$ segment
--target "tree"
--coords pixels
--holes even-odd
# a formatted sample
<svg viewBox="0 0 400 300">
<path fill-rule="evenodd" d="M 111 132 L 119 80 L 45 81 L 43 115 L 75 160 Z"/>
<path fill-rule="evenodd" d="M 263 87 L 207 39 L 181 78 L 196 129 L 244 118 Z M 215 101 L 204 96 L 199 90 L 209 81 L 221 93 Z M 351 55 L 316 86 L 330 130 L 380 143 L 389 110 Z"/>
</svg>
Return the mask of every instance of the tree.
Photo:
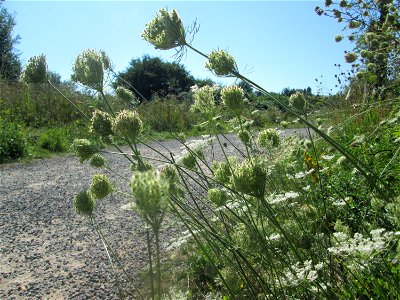
<svg viewBox="0 0 400 300">
<path fill-rule="evenodd" d="M 173 94 L 178 95 L 179 93 L 189 91 L 191 86 L 195 85 L 195 80 L 183 66 L 177 63 L 165 62 L 159 58 L 146 55 L 141 58 L 132 60 L 129 65 L 129 66 L 124 72 L 120 72 L 114 86 L 123 86 L 129 89 L 137 95 L 137 91 L 147 99 L 150 100 L 153 95 L 165 96 L 169 94 Z M 135 88 L 133 88 L 125 83 L 127 82 Z"/>
<path fill-rule="evenodd" d="M 326 0 L 324 10 L 320 7 L 316 7 L 316 11 L 318 15 L 325 15 L 334 18 L 339 22 L 343 22 L 345 31 L 349 33 L 346 37 L 355 44 L 352 52 L 347 52 L 345 55 L 346 62 L 351 63 L 357 74 L 357 78 L 366 80 L 371 83 L 377 88 L 381 88 L 399 78 L 400 40 L 399 0 L 344 0 L 338 1 Z M 345 37 L 338 35 L 334 38 L 338 43 Z"/>
<path fill-rule="evenodd" d="M 18 53 L 16 51 L 15 46 L 18 42 L 20 38 L 19 36 L 13 37 L 13 29 L 16 24 L 13 16 L 2 6 L 2 2 L 0 2 L 0 79 L 12 80 L 16 80 L 19 76 L 21 72 L 21 64 Z"/>
</svg>

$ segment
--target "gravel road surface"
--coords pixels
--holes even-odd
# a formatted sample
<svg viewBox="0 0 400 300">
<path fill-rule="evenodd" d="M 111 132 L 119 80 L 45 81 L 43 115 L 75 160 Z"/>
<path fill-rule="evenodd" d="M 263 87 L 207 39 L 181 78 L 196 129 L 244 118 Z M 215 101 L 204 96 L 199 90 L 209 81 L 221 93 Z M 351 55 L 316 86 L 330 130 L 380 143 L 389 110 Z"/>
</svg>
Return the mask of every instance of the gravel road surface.
<svg viewBox="0 0 400 300">
<path fill-rule="evenodd" d="M 118 299 L 118 290 L 111 274 L 107 256 L 97 235 L 91 227 L 88 219 L 75 213 L 73 208 L 72 201 L 75 194 L 89 186 L 92 174 L 100 172 L 109 175 L 111 181 L 122 191 L 128 191 L 127 181 L 107 171 L 94 169 L 86 162 L 81 164 L 78 158 L 73 156 L 63 156 L 47 159 L 38 160 L 25 164 L 16 163 L 0 165 L 0 299 Z M 139 272 L 146 268 L 147 256 L 144 230 L 140 218 L 132 212 L 120 209 L 129 199 L 118 194 L 114 194 L 99 202 L 96 211 L 99 223 L 119 257 L 129 266 L 128 271 L 136 280 Z M 124 176 L 130 178 L 131 173 L 124 157 L 117 155 L 106 155 L 109 164 Z M 179 153 L 181 144 L 172 140 L 161 143 L 173 153 Z M 165 244 L 173 236 L 180 234 L 176 228 L 163 231 L 161 237 Z M 154 152 L 141 145 L 140 150 L 143 156 L 154 157 Z M 160 144 L 151 144 L 162 152 L 167 153 Z"/>
</svg>

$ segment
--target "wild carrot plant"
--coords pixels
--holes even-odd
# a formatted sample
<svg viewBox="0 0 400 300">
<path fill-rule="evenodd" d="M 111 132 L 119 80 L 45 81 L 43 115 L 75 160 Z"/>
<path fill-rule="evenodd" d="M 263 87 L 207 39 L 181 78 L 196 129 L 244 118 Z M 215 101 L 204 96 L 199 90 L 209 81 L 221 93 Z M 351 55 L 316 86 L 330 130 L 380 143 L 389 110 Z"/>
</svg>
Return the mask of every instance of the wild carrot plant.
<svg viewBox="0 0 400 300">
<path fill-rule="evenodd" d="M 214 50 L 208 56 L 187 42 L 187 32 L 177 12 L 162 9 L 146 27 L 142 37 L 160 50 L 177 49 L 178 57 L 189 48 L 204 58 L 206 68 L 218 76 L 236 77 L 252 85 L 302 122 L 305 134 L 283 138 L 279 129 L 266 129 L 256 132 L 243 113 L 247 103 L 243 89 L 235 85 L 222 88 L 217 94 L 217 87 L 193 88 L 193 110 L 201 114 L 205 120 L 202 124 L 210 134 L 196 141 L 188 141 L 178 132 L 170 132 L 182 145 L 180 153 L 175 153 L 156 141 L 152 143 L 142 143 L 142 122 L 138 114 L 140 105 L 130 109 L 114 111 L 105 91 L 108 81 L 114 74 L 109 57 L 102 51 L 88 50 L 78 56 L 73 68 L 73 79 L 98 93 L 104 103 L 105 110 L 96 110 L 92 116 L 86 116 L 91 123 L 91 131 L 104 143 L 114 147 L 119 155 L 125 156 L 128 168 L 132 169 L 132 177 L 125 179 L 130 188 L 130 208 L 142 218 L 146 230 L 152 299 L 174 299 L 178 298 L 207 299 L 329 299 L 396 298 L 400 295 L 399 237 L 399 189 L 389 185 L 399 183 L 398 169 L 395 165 L 398 153 L 400 115 L 396 113 L 382 123 L 379 137 L 385 140 L 391 154 L 380 159 L 376 165 L 363 157 L 372 149 L 380 152 L 379 145 L 372 140 L 378 132 L 373 132 L 350 147 L 321 121 L 321 125 L 314 124 L 306 113 L 307 99 L 303 94 L 295 93 L 287 105 L 272 96 L 263 88 L 240 73 L 236 60 L 225 50 Z M 200 262 L 191 266 L 188 293 L 177 285 L 170 293 L 162 283 L 160 230 L 167 214 L 179 219 L 188 231 L 185 237 L 192 246 L 188 254 L 189 260 Z M 120 268 L 129 276 L 112 251 L 95 218 L 97 202 L 116 192 L 116 188 L 104 174 L 96 174 L 89 188 L 78 193 L 73 202 L 77 213 L 88 216 L 100 237 L 106 250 L 113 269 Z M 93 167 L 112 169 L 100 154 L 111 150 L 103 150 L 88 140 L 77 139 L 72 146 L 82 163 L 88 159 Z M 229 118 L 237 137 L 224 135 L 221 131 L 221 122 Z M 117 95 L 126 103 L 136 103 L 134 94 L 117 87 Z M 28 64 L 26 76 L 36 79 L 33 70 L 44 63 L 40 58 L 37 64 Z M 155 157 L 142 157 L 138 144 L 153 150 Z M 123 151 L 114 141 L 122 138 L 129 147 L 129 151 Z M 157 168 L 152 165 L 154 161 L 162 162 L 162 167 Z M 182 238 L 174 245 L 180 247 L 186 241 Z M 136 289 L 139 296 L 144 297 L 142 292 Z"/>
</svg>

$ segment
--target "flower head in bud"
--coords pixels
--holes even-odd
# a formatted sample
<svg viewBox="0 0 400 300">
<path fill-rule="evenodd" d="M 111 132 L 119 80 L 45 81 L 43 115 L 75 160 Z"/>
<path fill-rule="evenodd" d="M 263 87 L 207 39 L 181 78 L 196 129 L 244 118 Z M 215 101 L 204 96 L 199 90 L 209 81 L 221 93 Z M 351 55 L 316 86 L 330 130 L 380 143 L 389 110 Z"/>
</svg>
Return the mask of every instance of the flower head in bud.
<svg viewBox="0 0 400 300">
<path fill-rule="evenodd" d="M 364 71 L 360 71 L 355 74 L 355 75 L 357 79 L 361 80 L 365 78 L 366 77 L 366 73 Z"/>
<path fill-rule="evenodd" d="M 26 67 L 26 68 L 21 77 L 24 82 L 29 83 L 37 84 L 46 82 L 47 78 L 47 67 L 46 58 L 43 54 L 38 56 L 34 56 L 30 58 Z"/>
<path fill-rule="evenodd" d="M 368 71 L 372 71 L 376 68 L 376 64 L 372 63 L 368 63 L 367 66 Z"/>
<path fill-rule="evenodd" d="M 216 207 L 220 207 L 224 205 L 225 205 L 228 199 L 227 194 L 226 192 L 220 189 L 217 188 L 213 188 L 208 190 L 208 198 L 212 204 L 213 203 Z"/>
<path fill-rule="evenodd" d="M 380 44 L 378 40 L 376 39 L 374 39 L 370 41 L 370 46 L 372 50 L 375 50 L 379 48 Z"/>
<path fill-rule="evenodd" d="M 90 160 L 90 164 L 91 166 L 99 168 L 104 166 L 105 164 L 105 160 L 103 156 L 99 154 L 94 154 Z"/>
<path fill-rule="evenodd" d="M 338 22 L 341 22 L 339 21 L 341 18 L 341 12 L 338 10 L 334 9 L 333 12 L 334 16 L 338 19 Z"/>
<path fill-rule="evenodd" d="M 331 5 L 332 5 L 333 1 L 331 0 L 325 0 L 325 6 L 328 7 Z"/>
<path fill-rule="evenodd" d="M 281 121 L 280 124 L 283 128 L 287 128 L 289 124 L 287 121 Z"/>
<path fill-rule="evenodd" d="M 339 3 L 340 7 L 342 7 L 343 8 L 347 6 L 347 1 L 343 0 Z"/>
<path fill-rule="evenodd" d="M 361 24 L 362 23 L 353 20 L 351 22 L 350 20 L 349 27 L 350 29 L 354 29 L 359 27 Z"/>
<path fill-rule="evenodd" d="M 265 185 L 267 174 L 265 169 L 261 162 L 254 159 L 253 160 L 247 159 L 242 163 L 238 165 L 234 168 L 234 174 L 233 179 L 235 187 L 237 191 L 246 194 L 256 197 L 262 197 L 264 194 Z"/>
<path fill-rule="evenodd" d="M 289 99 L 289 105 L 293 107 L 298 110 L 302 111 L 304 109 L 305 105 L 305 100 L 303 94 L 299 92 L 295 92 L 297 93 L 292 94 Z"/>
<path fill-rule="evenodd" d="M 257 142 L 259 146 L 265 148 L 276 147 L 278 146 L 280 142 L 280 138 L 279 134 L 276 129 L 267 129 L 260 132 L 258 137 Z"/>
<path fill-rule="evenodd" d="M 383 42 L 380 44 L 380 48 L 383 49 L 385 49 L 389 47 L 390 46 L 388 42 Z"/>
<path fill-rule="evenodd" d="M 227 52 L 223 50 L 213 50 L 209 56 L 208 62 L 206 64 L 206 68 L 213 72 L 215 75 L 220 76 L 228 76 L 232 75 L 233 72 L 237 72 L 237 66 L 234 58 Z"/>
<path fill-rule="evenodd" d="M 107 176 L 103 174 L 95 174 L 92 179 L 92 180 L 89 191 L 94 198 L 97 199 L 102 199 L 104 198 L 114 190 Z"/>
<path fill-rule="evenodd" d="M 134 106 L 135 106 L 138 104 L 138 100 L 137 99 L 131 91 L 121 86 L 119 86 L 118 88 L 117 86 L 116 93 L 117 97 L 123 101 L 123 102 L 131 104 Z"/>
<path fill-rule="evenodd" d="M 180 182 L 178 175 L 174 166 L 169 164 L 168 163 L 161 171 L 163 175 L 169 183 L 169 193 L 174 196 L 184 196 L 184 193 L 181 187 L 179 186 Z"/>
<path fill-rule="evenodd" d="M 250 135 L 249 131 L 245 130 L 243 131 L 241 131 L 238 135 L 239 139 L 244 143 L 242 144 L 248 145 L 250 142 Z"/>
<path fill-rule="evenodd" d="M 345 61 L 348 63 L 352 63 L 357 60 L 358 56 L 356 53 L 352 52 L 349 52 L 345 54 Z"/>
<path fill-rule="evenodd" d="M 235 157 L 230 157 L 229 159 L 229 163 L 225 162 L 213 162 L 212 167 L 212 168 L 214 175 L 214 179 L 218 182 L 225 185 L 229 183 L 232 175 L 231 171 L 231 167 L 235 166 L 237 164 L 236 159 Z"/>
<path fill-rule="evenodd" d="M 222 89 L 221 94 L 221 98 L 225 106 L 226 106 L 228 110 L 236 116 L 240 116 L 244 108 L 244 92 L 242 88 L 234 85 L 233 86 L 229 86 Z"/>
<path fill-rule="evenodd" d="M 73 202 L 74 208 L 77 213 L 83 215 L 90 216 L 92 215 L 95 204 L 95 202 L 92 196 L 91 195 L 88 191 L 82 191 L 76 195 Z"/>
<path fill-rule="evenodd" d="M 365 38 L 366 42 L 370 42 L 374 39 L 375 39 L 376 36 L 375 33 L 371 32 L 368 32 L 364 34 L 364 40 Z"/>
<path fill-rule="evenodd" d="M 202 87 L 195 90 L 194 95 L 193 93 L 194 102 L 191 108 L 191 111 L 199 111 L 205 115 L 212 115 L 215 109 L 215 103 L 214 98 L 215 88 L 207 85 L 207 86 Z"/>
<path fill-rule="evenodd" d="M 136 111 L 124 110 L 117 115 L 117 116 L 113 122 L 113 131 L 125 137 L 136 139 L 141 132 L 142 130 L 142 122 L 139 117 L 138 113 Z"/>
<path fill-rule="evenodd" d="M 355 40 L 355 36 L 353 35 L 349 35 L 348 37 L 349 41 L 354 41 Z"/>
<path fill-rule="evenodd" d="M 196 167 L 196 157 L 192 154 L 188 152 L 187 154 L 180 159 L 180 163 L 187 168 L 191 170 L 194 170 Z"/>
<path fill-rule="evenodd" d="M 368 51 L 364 49 L 360 51 L 360 54 L 362 58 L 367 58 L 369 55 L 370 54 L 369 51 Z"/>
<path fill-rule="evenodd" d="M 108 136 L 112 134 L 112 120 L 110 115 L 106 112 L 101 111 L 96 109 L 93 114 L 92 117 L 91 122 L 91 126 L 90 131 L 95 133 L 102 137 L 107 138 L 108 138 Z"/>
<path fill-rule="evenodd" d="M 86 139 L 75 139 L 73 142 L 72 146 L 71 146 L 74 152 L 79 156 L 81 164 L 84 160 L 91 158 L 97 151 L 96 147 L 88 140 Z"/>
<path fill-rule="evenodd" d="M 335 37 L 335 41 L 338 42 L 342 41 L 343 40 L 343 36 L 341 35 L 336 35 Z"/>
<path fill-rule="evenodd" d="M 385 59 L 386 57 L 387 56 L 383 53 L 377 53 L 376 55 L 376 59 L 379 61 L 381 61 Z"/>
<path fill-rule="evenodd" d="M 71 77 L 73 81 L 78 82 L 87 87 L 95 90 L 99 92 L 103 92 L 104 82 L 104 72 L 112 67 L 109 59 L 104 51 L 98 51 L 90 49 L 85 51 L 78 55 L 72 69 L 73 73 Z"/>
<path fill-rule="evenodd" d="M 142 34 L 142 38 L 154 45 L 156 49 L 168 50 L 177 47 L 186 45 L 185 34 L 185 30 L 182 22 L 176 10 L 169 12 L 165 9 L 160 9 L 156 16 L 150 23 L 146 24 L 146 28 Z"/>
<path fill-rule="evenodd" d="M 144 172 L 134 172 L 130 184 L 131 192 L 135 203 L 141 214 L 151 221 L 155 221 L 160 214 L 167 208 L 169 200 L 169 186 L 167 178 L 157 170 L 152 170 Z"/>
</svg>

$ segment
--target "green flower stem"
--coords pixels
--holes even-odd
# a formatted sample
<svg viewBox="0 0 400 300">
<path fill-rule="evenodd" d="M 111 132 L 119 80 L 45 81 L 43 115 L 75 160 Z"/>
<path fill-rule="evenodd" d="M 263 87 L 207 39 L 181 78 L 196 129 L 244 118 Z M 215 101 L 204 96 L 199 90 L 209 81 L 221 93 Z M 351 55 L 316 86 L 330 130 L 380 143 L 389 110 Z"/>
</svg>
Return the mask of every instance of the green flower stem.
<svg viewBox="0 0 400 300">
<path fill-rule="evenodd" d="M 143 167 L 145 166 L 140 156 L 140 154 L 137 148 L 135 141 L 132 142 L 129 137 L 123 137 L 124 139 L 132 150 L 132 152 L 136 155 L 133 157 L 135 157 L 139 164 L 140 165 Z M 109 110 L 114 118 L 116 117 L 116 115 L 109 102 L 106 96 L 103 91 L 100 91 L 100 93 Z"/>
<path fill-rule="evenodd" d="M 152 300 L 156 299 L 155 298 L 154 276 L 153 269 L 151 245 L 151 241 L 150 236 L 149 225 L 147 221 L 146 226 L 146 238 L 148 254 L 150 270 L 151 291 L 152 295 Z"/>
<path fill-rule="evenodd" d="M 240 115 L 238 116 L 240 128 L 241 133 L 243 133 L 244 132 L 242 119 Z M 247 156 L 249 159 L 251 155 L 250 156 L 250 152 L 247 144 L 245 143 L 244 143 L 245 145 Z"/>
<path fill-rule="evenodd" d="M 177 208 L 173 205 L 171 205 L 172 209 L 185 225 L 195 240 L 197 244 L 201 249 L 206 256 L 209 262 L 212 263 L 217 272 L 219 277 L 227 289 L 233 300 L 236 299 L 235 295 L 228 284 L 227 283 L 221 273 L 219 269 L 216 265 L 206 249 L 203 244 L 195 234 L 187 222 L 187 221 L 182 215 Z"/>
<path fill-rule="evenodd" d="M 159 230 L 159 228 L 155 228 L 157 229 L 153 229 L 155 235 L 156 251 L 156 259 L 157 259 L 156 263 L 157 279 L 157 283 L 158 299 L 161 299 L 162 292 L 161 285 L 161 270 L 160 251 Z"/>
<path fill-rule="evenodd" d="M 100 95 L 101 95 L 108 108 L 110 112 L 115 119 L 116 115 L 108 100 L 105 95 L 103 91 L 104 90 L 100 91 Z"/>
</svg>

